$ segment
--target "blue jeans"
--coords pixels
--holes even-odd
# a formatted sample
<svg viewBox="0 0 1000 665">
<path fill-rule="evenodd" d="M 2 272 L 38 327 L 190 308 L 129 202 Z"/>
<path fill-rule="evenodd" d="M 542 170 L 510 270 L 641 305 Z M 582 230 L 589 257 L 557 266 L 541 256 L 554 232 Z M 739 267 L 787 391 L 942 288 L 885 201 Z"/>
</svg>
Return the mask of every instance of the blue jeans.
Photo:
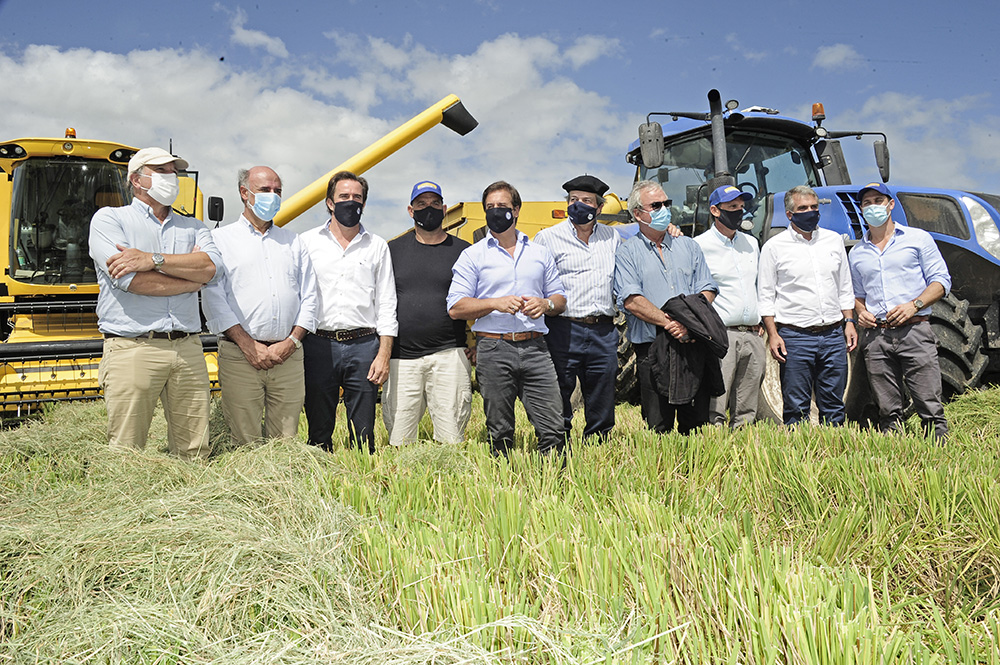
<svg viewBox="0 0 1000 665">
<path fill-rule="evenodd" d="M 802 421 L 808 421 L 810 416 L 810 402 L 814 392 L 821 423 L 841 426 L 845 419 L 845 408 L 843 400 L 848 371 L 846 343 L 842 326 L 836 326 L 819 333 L 797 331 L 779 324 L 778 331 L 786 346 L 786 362 L 780 365 L 780 376 L 783 399 L 783 420 L 785 424 L 792 424 Z"/>
<path fill-rule="evenodd" d="M 487 427 L 494 455 L 506 454 L 514 442 L 515 420 L 515 399 L 519 398 L 536 433 L 539 452 L 546 453 L 563 450 L 564 444 L 563 423 L 560 411 L 560 394 L 555 372 L 544 338 L 516 342 L 480 337 L 477 341 L 477 357 L 476 374 L 483 400 Z"/>
<path fill-rule="evenodd" d="M 367 380 L 368 371 L 379 349 L 379 337 L 374 335 L 341 342 L 311 334 L 304 339 L 305 409 L 308 425 L 308 442 L 328 450 L 332 449 L 332 438 L 340 389 L 343 388 L 350 444 L 374 453 L 375 406 L 379 387 Z"/>
<path fill-rule="evenodd" d="M 586 421 L 583 437 L 606 436 L 614 426 L 615 390 L 615 379 L 617 371 L 617 352 L 618 334 L 613 322 L 592 324 L 570 321 L 561 317 L 548 317 L 547 322 L 549 332 L 546 339 L 558 380 L 562 401 L 562 408 L 565 434 L 568 436 L 572 427 L 573 411 L 571 398 L 578 378 L 583 396 Z"/>
</svg>

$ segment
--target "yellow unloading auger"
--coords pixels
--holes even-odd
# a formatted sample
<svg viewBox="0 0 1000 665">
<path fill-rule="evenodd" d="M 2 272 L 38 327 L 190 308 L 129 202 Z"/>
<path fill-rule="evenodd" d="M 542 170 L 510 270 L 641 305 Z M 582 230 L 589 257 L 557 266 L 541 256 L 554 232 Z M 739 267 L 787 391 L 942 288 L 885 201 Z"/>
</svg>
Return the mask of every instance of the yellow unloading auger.
<svg viewBox="0 0 1000 665">
<path fill-rule="evenodd" d="M 283 226 L 325 198 L 329 180 L 337 171 L 348 171 L 359 174 L 369 169 L 439 123 L 463 136 L 472 131 L 479 124 L 466 109 L 458 97 L 452 94 L 446 97 L 333 169 L 284 201 L 274 220 L 275 225 Z"/>
</svg>

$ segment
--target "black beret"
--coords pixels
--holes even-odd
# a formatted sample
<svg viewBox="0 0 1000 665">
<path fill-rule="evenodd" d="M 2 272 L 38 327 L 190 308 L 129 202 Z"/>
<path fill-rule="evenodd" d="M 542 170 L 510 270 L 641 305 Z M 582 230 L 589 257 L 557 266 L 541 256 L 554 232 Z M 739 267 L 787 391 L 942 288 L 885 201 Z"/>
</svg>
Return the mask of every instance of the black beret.
<svg viewBox="0 0 1000 665">
<path fill-rule="evenodd" d="M 608 190 L 610 186 L 605 183 L 596 177 L 589 175 L 582 175 L 568 181 L 562 185 L 563 189 L 568 193 L 572 191 L 580 191 L 594 193 L 602 197 Z"/>
</svg>

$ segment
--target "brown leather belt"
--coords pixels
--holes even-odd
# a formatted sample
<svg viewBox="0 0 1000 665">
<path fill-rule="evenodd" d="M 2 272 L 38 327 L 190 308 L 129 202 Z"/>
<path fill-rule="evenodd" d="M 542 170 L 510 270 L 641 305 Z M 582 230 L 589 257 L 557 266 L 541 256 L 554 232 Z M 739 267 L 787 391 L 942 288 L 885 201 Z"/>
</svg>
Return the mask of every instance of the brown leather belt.
<svg viewBox="0 0 1000 665">
<path fill-rule="evenodd" d="M 254 341 L 265 346 L 270 346 L 278 343 L 283 340 L 272 341 L 268 341 L 258 340 L 255 339 Z M 223 334 L 222 337 L 224 340 L 234 344 L 238 344 L 235 341 L 228 337 L 228 335 Z"/>
<path fill-rule="evenodd" d="M 116 338 L 137 339 L 157 339 L 176 340 L 185 338 L 195 333 L 191 333 L 180 331 L 171 331 L 169 332 L 145 332 L 134 336 L 128 335 L 120 335 L 108 333 L 104 333 L 103 336 L 106 339 Z"/>
<path fill-rule="evenodd" d="M 898 325 L 890 324 L 886 319 L 877 319 L 875 326 L 876 328 L 885 329 L 892 329 L 924 322 L 928 321 L 930 317 L 927 315 L 917 315 Z"/>
<path fill-rule="evenodd" d="M 759 325 L 738 325 L 736 326 L 727 326 L 727 330 L 735 331 L 740 332 L 748 332 L 759 333 L 760 327 Z"/>
<path fill-rule="evenodd" d="M 613 322 L 613 317 L 605 315 L 589 315 L 591 316 L 579 317 L 572 317 L 566 316 L 560 317 L 566 320 L 574 322 L 588 325 L 605 324 L 609 324 Z"/>
<path fill-rule="evenodd" d="M 476 332 L 477 337 L 492 339 L 498 339 L 511 342 L 518 342 L 536 339 L 545 336 L 539 332 L 527 331 L 525 332 L 500 333 L 480 332 Z"/>
<path fill-rule="evenodd" d="M 338 330 L 332 331 L 318 329 L 314 334 L 329 339 L 341 342 L 348 341 L 370 336 L 378 334 L 375 328 L 357 328 L 355 329 Z"/>
<path fill-rule="evenodd" d="M 843 324 L 843 320 L 832 324 L 803 327 L 780 323 L 776 323 L 777 327 L 790 329 L 797 332 L 815 334 L 826 332 L 839 327 Z"/>
</svg>

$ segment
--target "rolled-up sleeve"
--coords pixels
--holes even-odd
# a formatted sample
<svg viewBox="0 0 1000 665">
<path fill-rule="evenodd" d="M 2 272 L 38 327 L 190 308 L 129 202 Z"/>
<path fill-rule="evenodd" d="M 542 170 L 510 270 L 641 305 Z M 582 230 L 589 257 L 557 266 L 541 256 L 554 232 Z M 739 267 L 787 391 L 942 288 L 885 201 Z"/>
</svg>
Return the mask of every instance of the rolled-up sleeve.
<svg viewBox="0 0 1000 665">
<path fill-rule="evenodd" d="M 923 234 L 920 250 L 920 262 L 928 285 L 932 282 L 938 282 L 943 286 L 946 294 L 950 293 L 952 282 L 948 268 L 937 245 L 930 234 Z"/>
<path fill-rule="evenodd" d="M 543 247 L 542 249 L 545 257 L 545 262 L 544 267 L 545 273 L 544 296 L 547 298 L 553 295 L 565 295 L 565 290 L 555 261 L 551 253 L 548 249 Z"/>
<path fill-rule="evenodd" d="M 852 310 L 855 306 L 855 295 L 849 262 L 846 251 L 842 246 L 839 250 L 841 254 L 838 279 L 839 303 L 841 310 Z"/>
<path fill-rule="evenodd" d="M 230 305 L 231 290 L 229 277 L 224 269 L 217 269 L 217 274 L 215 279 L 201 291 L 201 301 L 202 309 L 206 319 L 206 325 L 210 332 L 217 335 L 241 323 L 236 313 Z"/>
<path fill-rule="evenodd" d="M 718 286 L 714 279 L 708 266 L 703 252 L 697 243 L 692 242 L 693 246 L 692 251 L 694 255 L 694 287 L 693 292 L 697 293 L 710 291 L 718 294 Z"/>
<path fill-rule="evenodd" d="M 107 268 L 107 261 L 114 255 L 120 252 L 117 246 L 130 247 L 121 222 L 115 208 L 102 208 L 95 213 L 92 219 L 90 227 L 89 240 L 90 255 L 94 261 L 96 270 L 106 275 L 112 287 L 127 292 L 135 273 L 130 273 L 119 278 L 113 278 Z"/>
<path fill-rule="evenodd" d="M 462 252 L 452 269 L 452 278 L 447 297 L 447 306 L 449 310 L 463 298 L 468 297 L 476 297 L 478 278 L 476 267 L 471 258 L 472 246 Z"/>
<path fill-rule="evenodd" d="M 199 250 L 207 254 L 215 267 L 215 273 L 208 284 L 214 283 L 224 271 L 221 253 L 215 243 L 210 230 L 202 224 L 202 228 L 197 229 L 196 236 L 196 244 L 199 248 Z"/>
<path fill-rule="evenodd" d="M 296 237 L 295 246 L 298 253 L 299 271 L 300 304 L 294 325 L 301 327 L 311 332 L 315 332 L 316 326 L 318 303 L 318 288 L 316 276 L 308 252 L 300 239 Z"/>
<path fill-rule="evenodd" d="M 775 302 L 776 288 L 776 267 L 772 249 L 766 243 L 761 250 L 758 273 L 758 308 L 760 316 L 775 316 L 776 312 Z"/>
<path fill-rule="evenodd" d="M 641 272 L 635 261 L 635 256 L 630 243 L 626 242 L 619 246 L 615 256 L 614 291 L 618 308 L 623 310 L 625 301 L 629 296 L 642 294 Z"/>
<path fill-rule="evenodd" d="M 376 323 L 376 331 L 379 336 L 395 336 L 399 333 L 396 312 L 397 303 L 395 282 L 390 253 L 386 244 L 383 240 L 380 245 L 375 277 Z"/>
</svg>

